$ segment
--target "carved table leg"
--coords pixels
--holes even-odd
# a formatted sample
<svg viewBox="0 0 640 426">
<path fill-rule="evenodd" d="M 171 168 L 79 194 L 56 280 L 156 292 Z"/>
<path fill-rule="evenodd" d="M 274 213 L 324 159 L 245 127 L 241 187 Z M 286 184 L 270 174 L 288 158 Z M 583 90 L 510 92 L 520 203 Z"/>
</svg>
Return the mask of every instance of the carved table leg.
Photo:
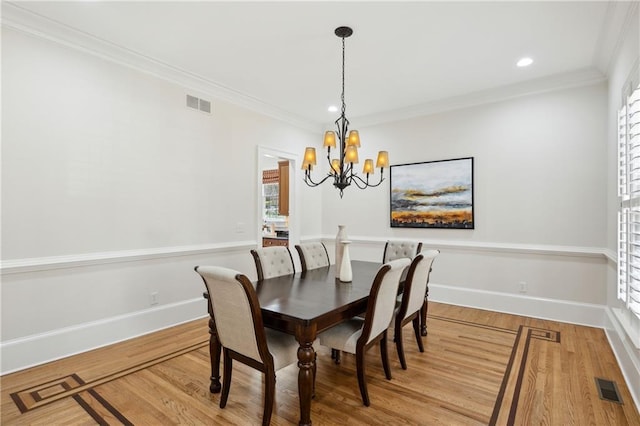
<svg viewBox="0 0 640 426">
<path fill-rule="evenodd" d="M 296 337 L 300 346 L 297 353 L 298 357 L 298 365 L 299 369 L 298 382 L 300 409 L 300 415 L 299 426 L 306 426 L 312 424 L 310 416 L 311 406 L 311 401 L 314 393 L 315 373 L 315 352 L 312 345 L 315 338 L 315 330 L 303 329 L 305 330 L 299 330 Z"/>
</svg>

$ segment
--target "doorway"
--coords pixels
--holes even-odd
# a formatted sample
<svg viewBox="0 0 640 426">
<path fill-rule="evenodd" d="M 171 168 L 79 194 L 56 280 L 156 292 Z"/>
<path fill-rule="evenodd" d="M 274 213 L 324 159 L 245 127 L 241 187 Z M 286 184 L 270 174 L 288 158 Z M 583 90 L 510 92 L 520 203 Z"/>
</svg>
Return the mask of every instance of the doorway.
<svg viewBox="0 0 640 426">
<path fill-rule="evenodd" d="M 296 159 L 294 154 L 264 147 L 258 147 L 257 221 L 258 227 L 257 242 L 258 246 L 284 246 L 293 247 L 292 242 L 297 234 L 294 219 L 296 209 L 295 188 L 296 178 L 294 166 Z"/>
</svg>

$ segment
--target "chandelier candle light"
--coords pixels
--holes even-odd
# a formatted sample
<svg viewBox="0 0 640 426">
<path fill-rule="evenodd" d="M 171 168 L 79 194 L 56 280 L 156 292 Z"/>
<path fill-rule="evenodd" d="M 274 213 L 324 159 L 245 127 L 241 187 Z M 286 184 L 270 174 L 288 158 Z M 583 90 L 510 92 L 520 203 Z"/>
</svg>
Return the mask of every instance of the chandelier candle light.
<svg viewBox="0 0 640 426">
<path fill-rule="evenodd" d="M 342 199 L 344 189 L 353 183 L 360 189 L 379 186 L 384 179 L 383 173 L 385 167 L 389 167 L 388 151 L 379 151 L 375 168 L 380 168 L 381 175 L 379 182 L 373 184 L 369 183 L 369 176 L 374 174 L 373 160 L 369 159 L 365 160 L 362 173 L 367 177 L 364 179 L 354 172 L 354 164 L 358 164 L 358 149 L 360 145 L 360 138 L 357 130 L 348 130 L 349 122 L 345 115 L 345 39 L 353 34 L 353 30 L 349 27 L 342 26 L 335 29 L 335 35 L 342 39 L 342 89 L 341 100 L 342 106 L 341 115 L 335 122 L 338 132 L 330 131 L 325 132 L 323 147 L 327 148 L 327 155 L 330 171 L 320 182 L 314 182 L 311 177 L 312 168 L 316 165 L 316 153 L 314 147 L 306 147 L 302 167 L 305 172 L 304 181 L 308 186 L 315 187 L 325 182 L 328 178 L 333 178 L 333 185 L 340 191 L 340 195 Z M 331 158 L 331 148 L 336 148 L 336 137 L 339 142 L 340 158 Z"/>
</svg>

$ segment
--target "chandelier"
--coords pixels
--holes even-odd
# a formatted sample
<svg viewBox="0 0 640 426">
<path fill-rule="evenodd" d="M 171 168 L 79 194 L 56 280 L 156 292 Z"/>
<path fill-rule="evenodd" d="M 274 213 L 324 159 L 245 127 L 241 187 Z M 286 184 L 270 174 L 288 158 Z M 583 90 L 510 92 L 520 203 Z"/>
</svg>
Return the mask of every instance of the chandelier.
<svg viewBox="0 0 640 426">
<path fill-rule="evenodd" d="M 305 173 L 304 181 L 308 186 L 315 187 L 332 178 L 333 184 L 340 192 L 340 196 L 342 199 L 344 189 L 353 183 L 360 189 L 379 186 L 384 179 L 383 173 L 385 167 L 389 167 L 388 151 L 380 151 L 377 157 L 376 168 L 380 168 L 380 180 L 376 183 L 369 183 L 369 177 L 374 174 L 373 160 L 365 159 L 362 172 L 365 176 L 364 180 L 354 170 L 354 164 L 358 163 L 358 149 L 360 145 L 360 140 L 358 130 L 348 130 L 349 122 L 345 115 L 345 39 L 353 34 L 353 30 L 349 27 L 337 27 L 334 34 L 342 39 L 342 88 L 341 101 L 342 105 L 340 117 L 335 122 L 337 132 L 331 131 L 325 131 L 323 147 L 327 148 L 327 159 L 330 171 L 324 178 L 317 182 L 312 181 L 311 171 L 316 164 L 316 153 L 314 147 L 306 147 L 302 167 Z M 336 147 L 336 137 L 339 143 L 339 158 L 331 158 L 331 149 Z"/>
</svg>

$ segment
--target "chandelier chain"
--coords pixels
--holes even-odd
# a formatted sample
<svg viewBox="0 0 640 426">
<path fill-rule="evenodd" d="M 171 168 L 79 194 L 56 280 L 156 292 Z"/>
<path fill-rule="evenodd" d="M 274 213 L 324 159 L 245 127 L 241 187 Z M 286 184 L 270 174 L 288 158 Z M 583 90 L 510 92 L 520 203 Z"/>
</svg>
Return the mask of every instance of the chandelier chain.
<svg viewBox="0 0 640 426">
<path fill-rule="evenodd" d="M 342 107 L 341 111 L 343 116 L 344 116 L 346 108 L 345 103 L 345 39 L 346 38 L 342 37 L 342 92 L 341 97 Z"/>
</svg>

